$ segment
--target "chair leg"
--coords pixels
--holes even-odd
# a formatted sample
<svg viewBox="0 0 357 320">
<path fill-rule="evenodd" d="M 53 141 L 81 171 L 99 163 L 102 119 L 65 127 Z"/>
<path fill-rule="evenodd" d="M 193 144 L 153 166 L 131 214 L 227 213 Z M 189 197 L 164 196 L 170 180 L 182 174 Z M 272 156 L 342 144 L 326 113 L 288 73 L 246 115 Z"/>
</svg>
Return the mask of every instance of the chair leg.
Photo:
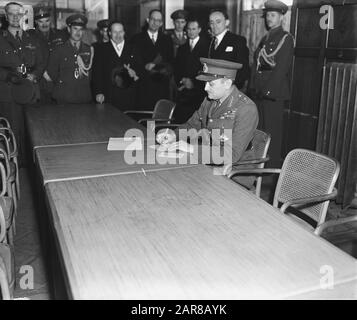
<svg viewBox="0 0 357 320">
<path fill-rule="evenodd" d="M 17 157 L 14 157 L 14 162 L 16 170 L 15 169 L 16 179 L 15 185 L 16 183 L 17 198 L 20 199 L 20 188 L 19 173 L 19 169 Z"/>
</svg>

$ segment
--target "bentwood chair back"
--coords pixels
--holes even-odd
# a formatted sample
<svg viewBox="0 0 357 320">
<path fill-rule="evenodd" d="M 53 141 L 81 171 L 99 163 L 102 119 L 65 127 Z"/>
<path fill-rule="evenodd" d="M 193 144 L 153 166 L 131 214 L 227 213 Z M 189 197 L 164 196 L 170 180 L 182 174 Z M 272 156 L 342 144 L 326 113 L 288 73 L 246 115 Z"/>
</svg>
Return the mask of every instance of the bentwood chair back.
<svg viewBox="0 0 357 320">
<path fill-rule="evenodd" d="M 14 290 L 15 279 L 14 266 L 14 258 L 12 250 L 10 246 L 6 244 L 0 243 L 0 283 L 2 299 L 7 300 L 12 299 Z"/>
</svg>

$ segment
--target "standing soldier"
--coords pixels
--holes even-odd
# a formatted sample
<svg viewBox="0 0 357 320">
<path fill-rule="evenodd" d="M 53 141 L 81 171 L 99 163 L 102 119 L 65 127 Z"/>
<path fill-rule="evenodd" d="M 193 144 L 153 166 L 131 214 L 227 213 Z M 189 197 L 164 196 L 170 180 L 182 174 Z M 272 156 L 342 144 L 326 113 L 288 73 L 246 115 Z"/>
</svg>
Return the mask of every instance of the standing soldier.
<svg viewBox="0 0 357 320">
<path fill-rule="evenodd" d="M 173 45 L 174 53 L 174 57 L 176 57 L 177 51 L 179 47 L 187 42 L 187 34 L 185 30 L 185 29 L 187 22 L 188 15 L 187 11 L 183 10 L 177 10 L 172 13 L 170 17 L 172 18 L 174 24 L 174 28 L 173 30 L 168 32 L 168 35 L 171 37 Z"/>
<path fill-rule="evenodd" d="M 10 2 L 5 7 L 5 12 L 8 23 L 8 29 L 0 31 L 0 114 L 8 119 L 13 129 L 19 145 L 19 156 L 20 164 L 24 164 L 25 159 L 24 154 L 24 128 L 23 105 L 34 103 L 38 101 L 40 92 L 38 85 L 38 81 L 42 76 L 45 66 L 44 60 L 36 38 L 28 32 L 22 29 L 22 24 L 25 13 L 23 6 L 15 2 Z"/>
<path fill-rule="evenodd" d="M 75 14 L 70 16 L 66 19 L 69 35 L 69 39 L 61 46 L 55 48 L 50 57 L 47 70 L 50 77 L 54 83 L 53 98 L 59 103 L 88 103 L 92 101 L 90 86 L 90 72 L 94 55 L 94 51 L 92 47 L 82 42 L 85 27 L 88 20 L 83 14 Z"/>
<path fill-rule="evenodd" d="M 44 8 L 40 7 L 35 10 L 34 21 L 35 19 L 36 29 L 30 30 L 33 35 L 37 37 L 44 59 L 47 68 L 49 57 L 51 53 L 56 47 L 61 45 L 65 42 L 68 37 L 64 32 L 56 29 L 51 28 L 51 23 L 50 12 L 48 8 Z M 41 99 L 41 103 L 51 103 L 51 99 L 53 87 L 53 83 L 49 77 L 47 71 L 45 71 L 42 78 L 40 80 Z"/>
<path fill-rule="evenodd" d="M 270 133 L 272 138 L 269 153 L 271 161 L 270 166 L 281 166 L 281 151 L 283 124 L 283 115 L 285 102 L 290 99 L 290 76 L 294 47 L 294 40 L 291 34 L 283 30 L 282 25 L 284 15 L 287 11 L 288 7 L 280 1 L 274 0 L 269 0 L 265 3 L 264 16 L 269 32 L 263 37 L 255 54 L 251 85 L 251 91 L 260 112 L 260 127 L 267 132 Z"/>
</svg>

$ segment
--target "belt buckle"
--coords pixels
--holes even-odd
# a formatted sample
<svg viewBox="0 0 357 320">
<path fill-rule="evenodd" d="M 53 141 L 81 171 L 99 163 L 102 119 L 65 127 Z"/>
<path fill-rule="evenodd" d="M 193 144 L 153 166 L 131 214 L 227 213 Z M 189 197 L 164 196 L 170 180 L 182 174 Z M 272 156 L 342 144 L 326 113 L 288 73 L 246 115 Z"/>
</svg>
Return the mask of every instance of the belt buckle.
<svg viewBox="0 0 357 320">
<path fill-rule="evenodd" d="M 20 67 L 20 72 L 24 78 L 25 76 L 26 78 L 27 72 L 27 68 L 25 64 L 21 64 Z"/>
</svg>

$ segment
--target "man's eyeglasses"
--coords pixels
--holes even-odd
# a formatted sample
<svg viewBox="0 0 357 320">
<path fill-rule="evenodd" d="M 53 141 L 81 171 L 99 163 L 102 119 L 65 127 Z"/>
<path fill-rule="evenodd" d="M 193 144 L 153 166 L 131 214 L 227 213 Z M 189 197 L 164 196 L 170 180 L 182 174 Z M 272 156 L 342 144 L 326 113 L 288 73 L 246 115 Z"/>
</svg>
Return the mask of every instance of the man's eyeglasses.
<svg viewBox="0 0 357 320">
<path fill-rule="evenodd" d="M 10 17 L 20 17 L 20 18 L 24 16 L 26 14 L 22 13 L 7 13 L 7 16 Z"/>
</svg>

